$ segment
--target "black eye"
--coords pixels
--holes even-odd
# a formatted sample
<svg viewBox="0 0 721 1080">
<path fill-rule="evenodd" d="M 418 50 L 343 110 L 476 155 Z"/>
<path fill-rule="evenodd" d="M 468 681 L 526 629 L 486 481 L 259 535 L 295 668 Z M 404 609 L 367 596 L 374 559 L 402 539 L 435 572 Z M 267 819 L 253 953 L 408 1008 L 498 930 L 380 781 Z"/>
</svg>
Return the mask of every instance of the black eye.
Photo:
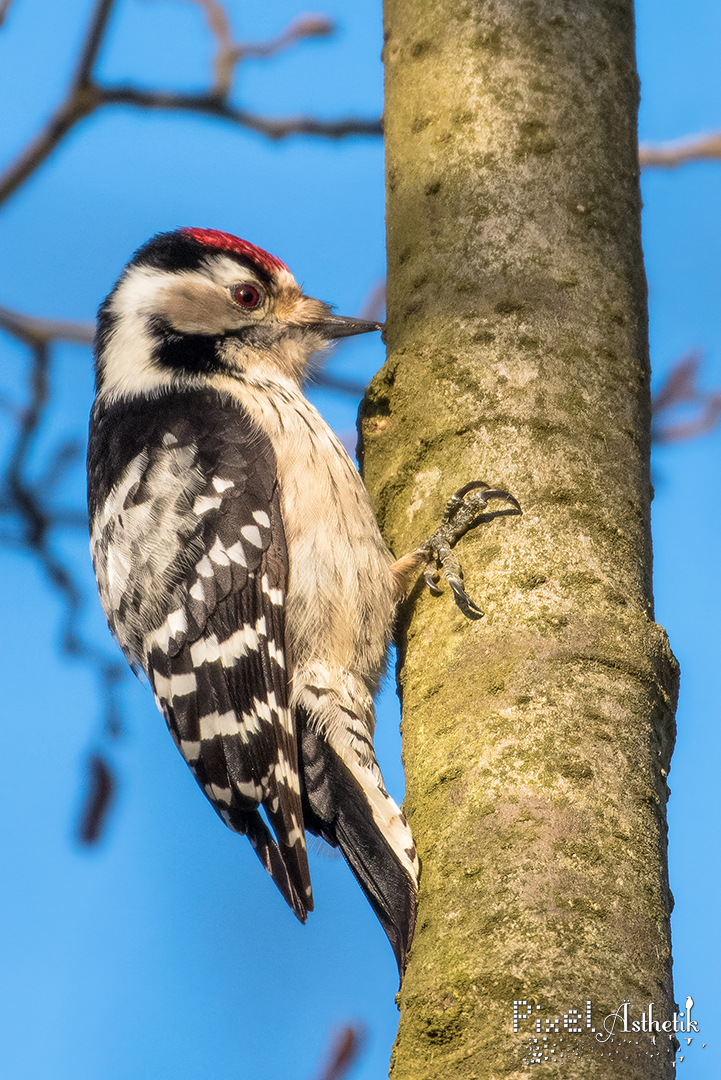
<svg viewBox="0 0 721 1080">
<path fill-rule="evenodd" d="M 232 296 L 235 302 L 241 306 L 247 308 L 254 308 L 260 303 L 261 295 L 259 291 L 255 286 L 248 284 L 242 284 L 232 287 Z"/>
</svg>

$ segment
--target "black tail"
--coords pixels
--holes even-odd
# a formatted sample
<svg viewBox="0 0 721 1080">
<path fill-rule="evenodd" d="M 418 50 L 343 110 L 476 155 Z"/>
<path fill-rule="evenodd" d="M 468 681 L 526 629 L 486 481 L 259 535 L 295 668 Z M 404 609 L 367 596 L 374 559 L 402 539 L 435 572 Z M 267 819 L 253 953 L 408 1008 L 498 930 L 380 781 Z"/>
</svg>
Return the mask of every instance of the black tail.
<svg viewBox="0 0 721 1080">
<path fill-rule="evenodd" d="M 246 814 L 242 829 L 237 829 L 248 836 L 251 844 L 262 864 L 271 877 L 293 912 L 302 923 L 306 923 L 308 911 L 312 909 L 312 903 L 299 892 L 280 850 L 268 827 L 258 811 L 252 811 Z"/>
<path fill-rule="evenodd" d="M 355 767 L 351 758 L 350 764 L 343 761 L 322 735 L 310 731 L 305 727 L 302 734 L 302 772 L 304 780 L 304 815 L 306 828 L 340 849 L 378 918 L 392 946 L 402 979 L 415 925 L 417 888 L 413 868 L 416 857 L 405 819 L 370 769 Z M 387 819 L 395 823 L 387 828 Z"/>
</svg>

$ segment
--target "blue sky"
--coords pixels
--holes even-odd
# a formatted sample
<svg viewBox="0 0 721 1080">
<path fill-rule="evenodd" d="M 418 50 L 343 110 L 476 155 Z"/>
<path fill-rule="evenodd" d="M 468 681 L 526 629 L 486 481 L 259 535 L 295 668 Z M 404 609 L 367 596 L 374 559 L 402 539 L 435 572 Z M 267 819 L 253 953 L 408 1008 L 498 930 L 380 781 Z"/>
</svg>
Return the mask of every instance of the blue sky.
<svg viewBox="0 0 721 1080">
<path fill-rule="evenodd" d="M 370 1035 L 357 1080 L 384 1076 L 397 1022 L 395 963 L 383 933 L 342 861 L 312 860 L 317 909 L 303 930 L 290 915 L 247 845 L 222 827 L 193 784 L 146 690 L 129 677 L 122 687 L 126 732 L 112 743 L 103 736 L 97 685 L 85 667 L 56 654 L 61 607 L 29 557 L 0 548 L 2 575 L 4 744 L 8 753 L 0 793 L 5 871 L 0 888 L 0 1043 L 7 1074 L 17 1080 L 148 1077 L 181 1080 L 225 1073 L 243 1078 L 309 1077 L 333 1025 L 362 1018 Z M 283 258 L 309 290 L 352 315 L 384 272 L 382 145 L 360 137 L 337 144 L 305 138 L 275 144 L 215 121 L 116 109 L 86 120 L 0 214 L 0 304 L 41 315 L 89 320 L 131 252 L 154 232 L 184 224 L 218 227 L 245 236 Z M 720 600 L 716 560 L 720 499 L 719 432 L 691 442 L 658 447 L 653 466 L 657 617 L 668 630 L 683 673 L 669 811 L 676 998 L 693 995 L 706 1049 L 692 1044 L 677 1072 L 694 1080 L 719 1073 L 718 803 L 719 707 L 716 686 Z M 720 245 L 721 161 L 644 175 L 644 218 L 655 386 L 685 349 L 704 349 L 703 385 L 721 387 Z M 382 106 L 380 3 L 331 1 L 317 5 L 340 24 L 337 37 L 302 45 L 271 61 L 250 62 L 239 71 L 238 97 L 246 107 L 271 115 L 378 116 Z M 641 138 L 656 141 L 721 127 L 720 8 L 707 0 L 643 0 L 637 5 L 639 62 L 642 81 Z M 23 147 L 63 94 L 90 9 L 90 0 L 15 0 L 0 34 L 1 154 L 8 161 Z M 104 79 L 195 90 L 207 79 L 211 43 L 196 5 L 168 0 L 121 0 L 99 71 Z M 57 400 L 40 439 L 37 462 L 63 438 L 84 436 L 92 395 L 89 350 L 59 345 L 52 377 Z M 105 842 L 94 852 L 81 851 L 73 837 L 87 754 L 98 747 L 109 755 L 121 781 Z M 252 6 L 229 3 L 239 38 L 261 39 L 275 34 L 303 8 L 287 0 Z M 58 548 L 88 588 L 87 633 L 113 651 L 92 587 L 84 537 L 69 531 L 57 538 Z M 395 700 L 387 693 L 379 710 L 378 748 L 390 790 L 400 799 L 403 790 Z M 333 372 L 365 381 L 383 361 L 382 344 L 370 338 L 350 343 L 331 364 Z M 3 334 L 0 393 L 22 401 L 25 351 Z M 313 398 L 341 433 L 354 428 L 356 404 L 337 394 L 317 391 Z M 61 493 L 64 503 L 82 505 L 84 481 L 80 465 L 69 473 Z"/>
</svg>

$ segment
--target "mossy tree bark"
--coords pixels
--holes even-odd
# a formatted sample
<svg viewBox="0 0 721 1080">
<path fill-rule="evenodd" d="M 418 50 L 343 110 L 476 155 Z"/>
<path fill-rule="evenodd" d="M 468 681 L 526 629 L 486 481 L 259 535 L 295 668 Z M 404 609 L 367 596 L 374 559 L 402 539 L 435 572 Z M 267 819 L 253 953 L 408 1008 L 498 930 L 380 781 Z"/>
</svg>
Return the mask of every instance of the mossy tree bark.
<svg viewBox="0 0 721 1080">
<path fill-rule="evenodd" d="M 526 1000 L 564 1062 L 564 1077 L 671 1077 L 673 1040 L 642 1035 L 638 1047 L 619 1037 L 600 1045 L 590 1032 L 546 1031 L 545 1021 L 592 1002 L 594 1024 L 629 998 L 632 1019 L 653 1003 L 657 1019 L 673 1016 L 665 824 L 666 780 L 674 734 L 676 668 L 663 631 L 653 622 L 649 517 L 649 368 L 636 141 L 637 83 L 632 0 L 386 0 L 388 283 L 388 361 L 370 386 L 361 414 L 365 477 L 387 539 L 397 554 L 412 548 L 432 530 L 451 491 L 473 478 L 510 490 L 523 505 L 524 516 L 496 514 L 459 544 L 468 589 L 487 614 L 477 622 L 465 620 L 447 592 L 439 601 L 418 588 L 405 606 L 400 645 L 407 809 L 423 865 L 416 937 L 400 997 L 401 1023 L 392 1066 L 392 1080 L 496 1078 L 523 1075 L 535 1027 L 522 1009 L 518 1035 L 512 1033 L 512 1002 Z"/>
</svg>

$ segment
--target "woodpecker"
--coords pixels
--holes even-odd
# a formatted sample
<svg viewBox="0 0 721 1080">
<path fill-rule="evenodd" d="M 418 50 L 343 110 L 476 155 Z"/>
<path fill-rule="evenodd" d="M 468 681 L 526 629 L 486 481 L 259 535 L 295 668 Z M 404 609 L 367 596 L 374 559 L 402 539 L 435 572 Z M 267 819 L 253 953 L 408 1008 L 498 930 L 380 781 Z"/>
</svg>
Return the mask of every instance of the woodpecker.
<svg viewBox="0 0 721 1080">
<path fill-rule="evenodd" d="M 414 929 L 419 863 L 408 823 L 387 791 L 374 753 L 374 696 L 384 667 L 396 605 L 423 569 L 433 591 L 442 566 L 460 605 L 469 615 L 479 611 L 465 592 L 451 548 L 490 498 L 515 499 L 476 481 L 457 491 L 436 534 L 417 549 L 396 561 L 381 536 L 365 488 L 347 453 L 300 388 L 310 358 L 336 339 L 382 329 L 379 323 L 335 315 L 327 304 L 304 294 L 283 261 L 238 237 L 212 229 L 186 228 L 156 236 L 138 250 L 99 309 L 95 348 L 96 398 L 91 415 L 88 457 L 88 494 L 92 558 L 107 624 L 136 673 L 145 672 L 171 735 L 203 791 L 227 827 L 246 836 L 293 912 L 303 923 L 314 906 L 305 840 L 306 830 L 340 849 L 384 928 L 402 974 Z"/>
</svg>

